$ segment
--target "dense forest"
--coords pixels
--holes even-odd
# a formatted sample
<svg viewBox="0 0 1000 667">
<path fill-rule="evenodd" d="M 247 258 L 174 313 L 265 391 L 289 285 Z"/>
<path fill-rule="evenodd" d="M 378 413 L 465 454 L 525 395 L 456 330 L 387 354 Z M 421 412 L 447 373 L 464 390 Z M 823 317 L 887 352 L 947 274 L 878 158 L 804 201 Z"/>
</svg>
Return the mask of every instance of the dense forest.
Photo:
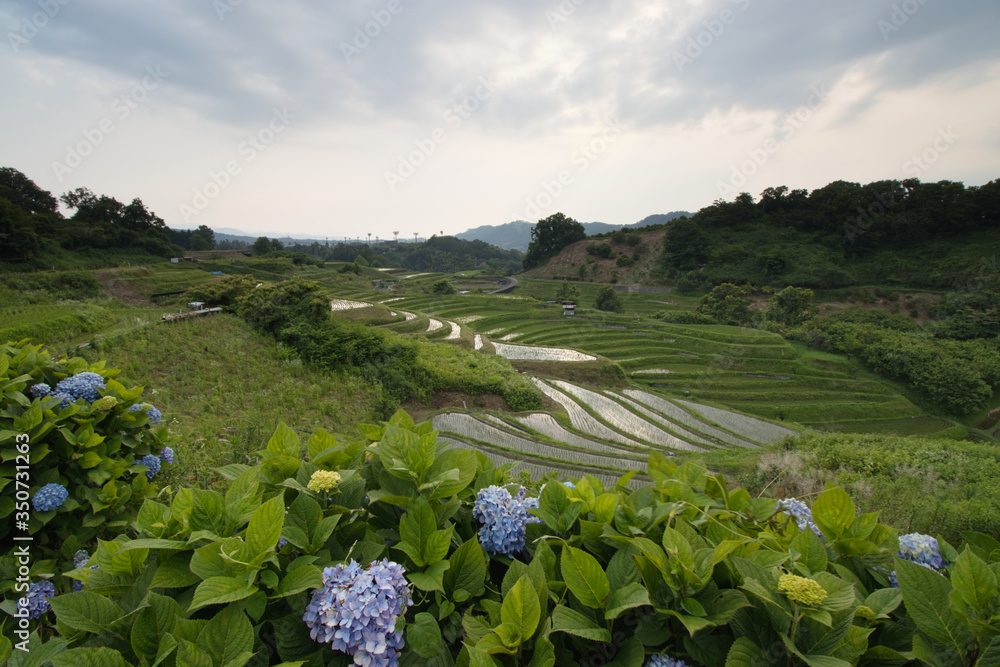
<svg viewBox="0 0 1000 667">
<path fill-rule="evenodd" d="M 879 181 L 863 185 L 839 180 L 812 192 L 783 186 L 766 188 L 757 201 L 747 192 L 730 201 L 718 200 L 692 216 L 671 222 L 661 268 L 662 278 L 700 287 L 729 282 L 762 285 L 794 285 L 825 288 L 842 287 L 857 283 L 890 283 L 949 288 L 976 273 L 978 266 L 954 266 L 954 257 L 946 257 L 941 244 L 982 250 L 997 240 L 994 236 L 1000 228 L 1000 180 L 973 187 L 950 181 L 927 183 L 909 179 Z"/>
</svg>

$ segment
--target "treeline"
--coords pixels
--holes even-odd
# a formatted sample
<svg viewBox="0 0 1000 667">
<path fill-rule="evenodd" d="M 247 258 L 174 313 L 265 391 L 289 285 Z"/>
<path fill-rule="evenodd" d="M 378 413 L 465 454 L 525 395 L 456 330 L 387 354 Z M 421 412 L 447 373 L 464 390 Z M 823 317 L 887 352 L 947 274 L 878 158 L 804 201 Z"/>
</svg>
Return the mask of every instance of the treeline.
<svg viewBox="0 0 1000 667">
<path fill-rule="evenodd" d="M 300 252 L 326 261 L 343 262 L 357 262 L 360 258 L 367 266 L 402 268 L 418 271 L 437 272 L 451 272 L 480 269 L 507 276 L 521 270 L 522 253 L 516 250 L 505 250 L 478 240 L 469 241 L 450 236 L 435 236 L 423 242 L 415 243 L 401 243 L 382 241 L 373 244 L 339 242 L 331 246 L 318 243 L 285 245 L 284 249 L 291 252 Z"/>
<path fill-rule="evenodd" d="M 690 217 L 670 222 L 660 268 L 662 278 L 696 288 L 724 283 L 785 284 L 825 288 L 843 287 L 877 274 L 927 286 L 950 286 L 963 277 L 973 277 L 976 267 L 928 267 L 926 258 L 909 256 L 907 252 L 971 234 L 1000 228 L 1000 180 L 969 188 L 960 182 L 922 183 L 917 179 L 876 181 L 865 185 L 840 180 L 811 192 L 804 189 L 789 190 L 786 186 L 766 188 L 757 201 L 748 193 L 741 193 L 732 201 L 719 200 Z"/>
<path fill-rule="evenodd" d="M 106 195 L 98 195 L 86 188 L 79 188 L 65 193 L 57 199 L 16 169 L 5 167 L 0 169 L 0 258 L 6 268 L 34 268 L 45 255 L 62 250 L 77 252 L 118 250 L 167 257 L 178 252 L 177 246 L 170 241 L 164 221 L 137 198 L 126 204 Z M 59 211 L 59 201 L 74 211 L 68 219 Z"/>
</svg>

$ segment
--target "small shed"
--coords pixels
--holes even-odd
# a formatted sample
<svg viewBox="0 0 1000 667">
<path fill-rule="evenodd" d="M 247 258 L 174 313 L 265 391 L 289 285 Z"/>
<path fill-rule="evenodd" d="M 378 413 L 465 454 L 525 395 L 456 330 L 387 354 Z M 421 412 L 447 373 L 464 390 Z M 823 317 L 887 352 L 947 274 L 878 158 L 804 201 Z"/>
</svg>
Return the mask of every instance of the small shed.
<svg viewBox="0 0 1000 667">
<path fill-rule="evenodd" d="M 563 313 L 564 316 L 574 316 L 576 304 L 572 301 L 565 301 L 562 303 Z"/>
<path fill-rule="evenodd" d="M 179 263 L 181 260 L 181 258 L 177 257 L 173 257 L 169 259 L 171 263 Z"/>
<path fill-rule="evenodd" d="M 191 301 L 193 302 L 188 302 L 187 306 L 193 310 L 203 310 L 205 303 L 200 301 Z"/>
</svg>

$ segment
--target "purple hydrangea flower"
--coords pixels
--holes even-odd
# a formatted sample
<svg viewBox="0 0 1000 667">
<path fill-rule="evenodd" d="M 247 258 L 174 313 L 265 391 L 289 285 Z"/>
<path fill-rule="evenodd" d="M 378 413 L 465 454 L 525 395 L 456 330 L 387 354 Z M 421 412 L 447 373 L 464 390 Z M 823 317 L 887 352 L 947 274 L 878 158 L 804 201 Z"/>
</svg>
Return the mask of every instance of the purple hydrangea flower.
<svg viewBox="0 0 1000 667">
<path fill-rule="evenodd" d="M 513 497 L 504 487 L 490 486 L 479 491 L 473 510 L 473 517 L 483 524 L 479 532 L 479 541 L 488 552 L 494 554 L 498 553 L 512 557 L 521 551 L 525 544 L 525 528 L 528 523 L 540 523 L 540 519 L 528 513 L 528 509 L 538 507 L 538 498 L 525 498 L 525 490 L 522 486 L 517 495 Z"/>
<path fill-rule="evenodd" d="M 164 447 L 161 451 L 158 457 L 161 461 L 167 464 L 172 465 L 174 462 L 174 451 L 169 447 Z"/>
<path fill-rule="evenodd" d="M 85 550 L 78 550 L 73 557 L 73 562 L 74 568 L 79 568 L 84 567 L 89 559 L 89 553 Z M 84 589 L 84 582 L 73 578 L 72 585 L 72 591 L 77 592 Z"/>
<path fill-rule="evenodd" d="M 162 419 L 162 412 L 150 403 L 143 403 L 141 404 L 134 404 L 128 408 L 132 412 L 137 412 L 141 411 L 146 413 L 149 417 L 149 424 L 154 425 L 159 423 Z"/>
<path fill-rule="evenodd" d="M 105 388 L 104 378 L 95 372 L 86 371 L 63 379 L 57 384 L 53 393 L 62 393 L 67 394 L 72 397 L 72 400 L 83 398 L 91 403 L 101 398 L 99 390 Z"/>
<path fill-rule="evenodd" d="M 54 391 L 49 395 L 62 399 L 59 405 L 59 409 L 65 408 L 75 401 L 75 397 L 67 393 L 63 392 Z"/>
<path fill-rule="evenodd" d="M 48 384 L 44 383 L 39 383 L 31 387 L 30 390 L 31 395 L 35 398 L 41 398 L 50 394 L 52 390 Z"/>
<path fill-rule="evenodd" d="M 800 530 L 811 529 L 818 537 L 823 537 L 822 532 L 813 520 L 813 516 L 810 508 L 804 502 L 794 498 L 787 498 L 779 501 L 779 510 L 788 516 L 794 519 Z"/>
<path fill-rule="evenodd" d="M 398 667 L 399 653 L 404 645 L 403 634 L 395 631 L 396 621 L 411 603 L 410 592 L 401 565 L 384 559 L 363 569 L 355 560 L 323 570 L 323 587 L 314 591 L 303 617 L 304 622 L 309 626 L 311 638 L 318 642 L 331 644 L 331 648 L 352 656 L 355 664 L 376 667 Z"/>
<path fill-rule="evenodd" d="M 31 583 L 27 594 L 22 598 L 18 599 L 17 604 L 19 610 L 27 608 L 29 619 L 37 619 L 52 608 L 47 599 L 55 596 L 55 589 L 54 584 L 50 581 L 45 580 L 37 582 Z M 27 604 L 22 604 L 23 599 Z"/>
<path fill-rule="evenodd" d="M 946 562 L 941 554 L 937 540 L 933 537 L 918 533 L 912 533 L 899 537 L 900 549 L 897 557 L 939 570 L 945 568 Z"/>
<path fill-rule="evenodd" d="M 648 657 L 643 667 L 688 667 L 687 663 L 683 661 L 669 657 L 665 654 L 656 654 Z"/>
<path fill-rule="evenodd" d="M 33 496 L 32 501 L 36 511 L 43 512 L 55 510 L 65 502 L 69 495 L 68 490 L 60 484 L 54 483 L 49 483 L 44 486 Z"/>
<path fill-rule="evenodd" d="M 161 463 L 159 458 L 151 454 L 147 454 L 140 459 L 139 463 L 148 467 L 148 469 L 145 474 L 148 480 L 152 480 L 159 472 L 161 468 Z"/>
</svg>

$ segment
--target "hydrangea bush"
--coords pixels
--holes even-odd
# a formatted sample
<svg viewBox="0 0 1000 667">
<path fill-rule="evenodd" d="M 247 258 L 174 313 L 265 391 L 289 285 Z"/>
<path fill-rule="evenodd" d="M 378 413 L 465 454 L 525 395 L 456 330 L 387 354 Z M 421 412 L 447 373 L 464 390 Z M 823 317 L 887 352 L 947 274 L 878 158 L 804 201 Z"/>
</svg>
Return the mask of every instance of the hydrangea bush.
<svg viewBox="0 0 1000 667">
<path fill-rule="evenodd" d="M 302 443 L 294 430 L 280 424 L 254 465 L 229 465 L 217 470 L 228 482 L 224 490 L 181 488 L 168 504 L 147 498 L 127 533 L 100 543 L 95 553 L 67 574 L 84 588 L 46 598 L 41 591 L 26 603 L 39 611 L 30 645 L 60 665 L 434 665 L 487 666 L 597 664 L 702 667 L 892 665 L 920 662 L 936 665 L 996 665 L 1000 541 L 972 533 L 959 552 L 941 539 L 906 536 L 879 522 L 877 514 L 859 514 L 846 491 L 830 487 L 813 500 L 806 523 L 802 506 L 751 495 L 691 461 L 680 464 L 654 452 L 645 471 L 651 481 L 632 489 L 630 472 L 610 487 L 588 474 L 567 484 L 548 482 L 532 500 L 513 482 L 509 467 L 498 468 L 480 453 L 439 444 L 430 423 L 416 424 L 402 412 L 383 424 L 361 425 L 362 438 L 344 443 L 319 430 Z M 8 664 L 21 667 L 30 663 L 15 650 Z M 942 567 L 933 571 L 919 564 L 939 557 Z M 891 588 L 886 573 L 895 570 L 900 588 Z"/>
<path fill-rule="evenodd" d="M 24 594 L 24 585 L 43 584 L 49 595 L 71 590 L 72 581 L 59 575 L 75 568 L 72 555 L 83 547 L 96 547 L 97 538 L 110 540 L 122 534 L 145 500 L 157 491 L 149 482 L 162 463 L 158 455 L 174 456 L 166 445 L 167 430 L 152 428 L 154 411 L 132 411 L 144 388 L 127 388 L 115 379 L 119 373 L 100 364 L 91 366 L 82 358 L 53 357 L 40 346 L 23 342 L 0 345 L 0 512 L 0 593 L 4 594 L 3 610 L 11 612 Z M 30 537 L 30 564 L 27 581 L 18 581 L 20 563 L 14 557 L 18 546 L 13 537 Z M 33 611 L 43 607 L 33 601 Z M 38 600 L 41 593 L 35 593 L 30 600 Z"/>
</svg>

